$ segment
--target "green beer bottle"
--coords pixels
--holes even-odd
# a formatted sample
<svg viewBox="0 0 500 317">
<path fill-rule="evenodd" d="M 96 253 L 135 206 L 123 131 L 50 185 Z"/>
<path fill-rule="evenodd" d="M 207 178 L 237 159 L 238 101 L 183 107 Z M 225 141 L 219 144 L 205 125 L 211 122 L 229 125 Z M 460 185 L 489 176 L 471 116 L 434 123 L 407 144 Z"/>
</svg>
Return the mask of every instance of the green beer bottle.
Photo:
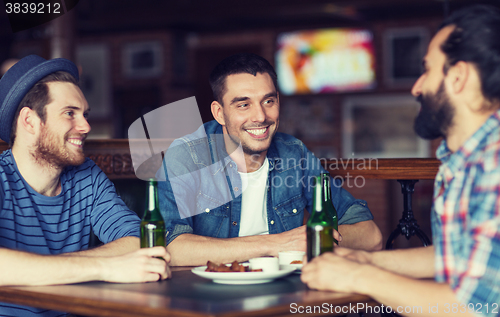
<svg viewBox="0 0 500 317">
<path fill-rule="evenodd" d="M 334 223 L 332 217 L 327 215 L 323 208 L 323 191 L 322 189 L 321 176 L 315 177 L 315 182 L 313 194 L 313 209 L 306 225 L 307 237 L 307 255 L 308 261 L 312 260 L 315 257 L 325 252 L 333 251 L 334 242 L 333 233 Z"/>
<path fill-rule="evenodd" d="M 328 173 L 321 173 L 322 184 L 323 192 L 323 210 L 327 215 L 333 219 L 333 228 L 338 231 L 338 223 L 337 212 L 332 202 L 331 197 L 331 181 L 330 174 Z M 338 244 L 338 242 L 335 238 L 334 240 L 335 244 L 339 245 Z"/>
<path fill-rule="evenodd" d="M 145 248 L 157 246 L 165 246 L 165 224 L 159 208 L 159 202 L 157 185 L 157 181 L 150 178 L 147 191 L 147 200 L 146 207 L 143 218 L 142 217 L 140 228 L 140 238 L 141 248 Z"/>
</svg>

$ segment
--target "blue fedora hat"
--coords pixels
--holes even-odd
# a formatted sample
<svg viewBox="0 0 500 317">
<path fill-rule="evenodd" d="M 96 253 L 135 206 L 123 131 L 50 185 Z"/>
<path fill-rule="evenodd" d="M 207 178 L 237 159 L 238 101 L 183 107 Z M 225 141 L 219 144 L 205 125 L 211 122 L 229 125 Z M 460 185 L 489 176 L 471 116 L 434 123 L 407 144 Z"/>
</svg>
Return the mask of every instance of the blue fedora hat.
<svg viewBox="0 0 500 317">
<path fill-rule="evenodd" d="M 48 60 L 36 55 L 29 55 L 19 61 L 8 70 L 0 80 L 0 139 L 9 142 L 14 118 L 18 107 L 20 103 L 29 90 L 39 81 L 46 76 L 57 71 L 64 71 L 79 79 L 78 70 L 74 63 L 66 59 L 60 58 Z"/>
</svg>

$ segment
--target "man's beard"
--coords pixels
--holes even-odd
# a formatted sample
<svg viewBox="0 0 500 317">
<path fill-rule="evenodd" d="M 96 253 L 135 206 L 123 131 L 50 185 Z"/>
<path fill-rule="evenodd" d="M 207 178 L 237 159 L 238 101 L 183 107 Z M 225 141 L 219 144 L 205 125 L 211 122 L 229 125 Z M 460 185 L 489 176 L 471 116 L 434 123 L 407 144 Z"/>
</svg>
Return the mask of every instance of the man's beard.
<svg viewBox="0 0 500 317">
<path fill-rule="evenodd" d="M 35 159 L 43 165 L 47 164 L 54 167 L 63 168 L 67 166 L 76 166 L 80 165 L 86 160 L 82 150 L 80 150 L 78 154 L 75 154 L 65 147 L 66 140 L 68 139 L 69 133 L 64 134 L 63 143 L 58 142 L 58 136 L 52 132 L 44 125 L 42 125 L 40 136 L 35 146 L 35 150 L 34 155 Z"/>
<path fill-rule="evenodd" d="M 421 138 L 431 140 L 441 137 L 445 137 L 452 123 L 454 114 L 454 110 L 445 91 L 444 82 L 442 81 L 436 93 L 424 95 L 422 94 L 417 97 L 417 101 L 421 103 L 421 108 L 420 112 L 416 118 L 414 124 L 414 130 Z"/>
</svg>

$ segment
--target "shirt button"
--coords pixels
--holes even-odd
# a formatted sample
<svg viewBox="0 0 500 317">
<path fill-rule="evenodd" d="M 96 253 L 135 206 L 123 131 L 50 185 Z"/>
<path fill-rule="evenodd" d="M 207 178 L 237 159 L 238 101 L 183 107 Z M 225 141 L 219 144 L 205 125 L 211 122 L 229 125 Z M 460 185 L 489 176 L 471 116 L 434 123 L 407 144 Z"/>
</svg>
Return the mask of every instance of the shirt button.
<svg viewBox="0 0 500 317">
<path fill-rule="evenodd" d="M 205 211 L 207 213 L 209 213 L 210 209 L 208 208 L 206 208 Z"/>
<path fill-rule="evenodd" d="M 297 213 L 297 209 L 293 209 L 292 213 L 293 211 L 293 213 Z"/>
<path fill-rule="evenodd" d="M 240 189 L 238 187 L 234 187 L 234 190 L 237 191 Z"/>
<path fill-rule="evenodd" d="M 272 220 L 270 221 L 271 225 L 274 225 L 274 220 Z"/>
<path fill-rule="evenodd" d="M 229 167 L 232 168 L 232 164 L 229 164 Z"/>
<path fill-rule="evenodd" d="M 236 220 L 235 222 L 234 220 L 232 223 L 233 226 L 236 226 L 237 224 Z"/>
</svg>

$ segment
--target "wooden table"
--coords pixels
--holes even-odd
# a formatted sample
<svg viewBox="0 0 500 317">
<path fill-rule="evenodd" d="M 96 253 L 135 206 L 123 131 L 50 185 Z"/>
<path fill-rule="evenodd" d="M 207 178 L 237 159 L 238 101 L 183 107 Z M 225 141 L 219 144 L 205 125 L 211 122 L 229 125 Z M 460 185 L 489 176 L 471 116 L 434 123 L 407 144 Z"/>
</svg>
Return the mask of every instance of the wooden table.
<svg viewBox="0 0 500 317">
<path fill-rule="evenodd" d="M 0 301 L 69 312 L 75 314 L 94 316 L 119 316 L 123 317 L 152 316 L 177 316 L 181 317 L 234 316 L 274 316 L 297 315 L 298 309 L 312 309 L 317 306 L 318 315 L 324 315 L 318 308 L 326 309 L 332 312 L 331 316 L 342 315 L 342 309 L 346 312 L 350 307 L 373 306 L 378 304 L 367 296 L 310 290 L 301 282 L 299 274 L 293 274 L 269 283 L 252 285 L 221 285 L 197 276 L 186 269 L 173 271 L 173 279 L 154 283 L 134 284 L 119 284 L 96 282 L 56 286 L 0 287 Z"/>
</svg>

